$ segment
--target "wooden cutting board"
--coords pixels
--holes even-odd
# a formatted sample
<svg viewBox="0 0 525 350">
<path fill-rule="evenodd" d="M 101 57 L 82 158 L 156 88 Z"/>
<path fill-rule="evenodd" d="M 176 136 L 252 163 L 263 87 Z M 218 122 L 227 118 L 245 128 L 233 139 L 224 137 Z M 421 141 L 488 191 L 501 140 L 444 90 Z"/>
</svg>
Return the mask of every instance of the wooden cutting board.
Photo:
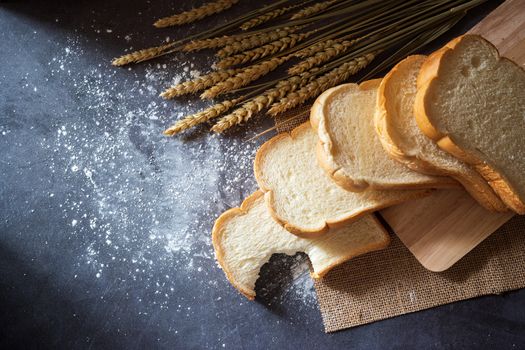
<svg viewBox="0 0 525 350">
<path fill-rule="evenodd" d="M 464 190 L 441 190 L 429 197 L 395 206 L 381 211 L 380 213 L 400 239 L 426 269 L 437 272 L 446 270 L 459 260 L 512 217 L 513 213 L 492 213 L 479 206 Z M 521 65 L 525 65 L 525 0 L 507 0 L 472 29 L 468 33 L 480 34 L 493 43 L 499 49 L 500 54 L 509 58 Z"/>
</svg>

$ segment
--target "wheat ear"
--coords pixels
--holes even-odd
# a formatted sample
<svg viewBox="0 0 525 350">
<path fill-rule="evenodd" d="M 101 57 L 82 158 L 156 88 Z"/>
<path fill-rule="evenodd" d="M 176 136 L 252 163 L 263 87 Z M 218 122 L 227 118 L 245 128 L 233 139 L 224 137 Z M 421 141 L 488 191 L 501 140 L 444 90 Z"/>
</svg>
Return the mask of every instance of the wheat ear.
<svg viewBox="0 0 525 350">
<path fill-rule="evenodd" d="M 230 43 L 226 45 L 220 50 L 215 55 L 221 58 L 224 58 L 234 54 L 240 52 L 256 47 L 261 46 L 270 42 L 278 40 L 287 36 L 295 32 L 304 27 L 305 26 L 295 26 L 293 27 L 288 27 L 280 28 L 267 32 L 260 33 L 244 37 L 241 39 Z"/>
<path fill-rule="evenodd" d="M 304 102 L 311 98 L 316 97 L 324 91 L 346 80 L 352 75 L 364 68 L 374 59 L 375 55 L 371 53 L 369 53 L 351 60 L 331 70 L 327 73 L 317 78 L 305 86 L 298 90 L 289 94 L 278 102 L 272 105 L 268 112 L 269 115 L 275 116 Z"/>
<path fill-rule="evenodd" d="M 206 39 L 199 40 L 195 40 L 191 41 L 183 46 L 182 50 L 187 52 L 203 50 L 204 49 L 221 47 L 229 45 L 234 43 L 240 40 L 239 36 L 220 36 L 222 37 L 217 37 Z"/>
<path fill-rule="evenodd" d="M 252 61 L 275 54 L 275 53 L 284 51 L 285 49 L 294 47 L 299 42 L 307 38 L 316 31 L 309 31 L 311 32 L 296 34 L 290 34 L 290 35 L 257 48 L 243 52 L 243 53 L 224 58 L 224 59 L 216 63 L 216 67 L 223 69 L 235 65 L 241 64 Z"/>
<path fill-rule="evenodd" d="M 285 80 L 279 82 L 274 88 L 267 90 L 262 94 L 247 102 L 229 114 L 219 119 L 217 123 L 213 126 L 211 130 L 217 133 L 221 133 L 235 125 L 243 123 L 249 120 L 255 113 L 259 112 L 263 109 L 269 107 L 274 101 L 283 97 L 289 93 L 305 85 L 310 81 L 312 76 L 308 74 L 303 74 L 299 76 L 293 76 Z"/>
<path fill-rule="evenodd" d="M 354 45 L 360 39 L 355 39 L 353 40 L 344 40 L 340 42 L 336 42 L 311 56 L 307 58 L 303 61 L 293 66 L 288 69 L 288 73 L 293 75 L 302 73 L 302 72 L 306 71 L 315 66 L 318 66 L 325 62 L 329 61 L 345 52 Z"/>
<path fill-rule="evenodd" d="M 197 125 L 205 122 L 217 117 L 221 114 L 227 111 L 237 104 L 242 98 L 237 99 L 229 100 L 214 105 L 200 112 L 186 117 L 178 121 L 173 125 L 164 131 L 164 135 L 172 136 Z"/>
<path fill-rule="evenodd" d="M 169 99 L 186 94 L 194 93 L 216 84 L 242 71 L 242 69 L 229 69 L 227 70 L 216 71 L 205 75 L 192 80 L 183 82 L 172 86 L 161 93 L 160 96 L 166 99 Z"/>
<path fill-rule="evenodd" d="M 321 2 L 311 6 L 305 8 L 292 15 L 290 19 L 294 20 L 296 19 L 300 19 L 309 17 L 317 13 L 322 11 L 340 0 L 331 0 L 327 1 Z"/>
<path fill-rule="evenodd" d="M 240 0 L 216 0 L 218 1 L 206 3 L 201 6 L 200 7 L 171 16 L 159 19 L 153 25 L 158 28 L 160 28 L 190 23 L 203 18 L 211 15 L 217 13 L 221 12 L 229 8 L 238 2 Z"/>
<path fill-rule="evenodd" d="M 149 48 L 133 52 L 116 58 L 112 61 L 112 65 L 117 66 L 123 66 L 131 63 L 135 63 L 140 62 L 154 58 L 164 53 L 168 49 L 174 46 L 174 43 L 171 43 L 163 45 Z"/>
<path fill-rule="evenodd" d="M 201 98 L 206 99 L 214 98 L 219 95 L 242 87 L 272 71 L 292 57 L 291 55 L 283 57 L 276 57 L 245 68 L 237 74 L 219 83 L 205 91 L 201 94 Z"/>
<path fill-rule="evenodd" d="M 322 51 L 329 47 L 333 46 L 334 44 L 339 43 L 343 41 L 343 39 L 329 39 L 306 47 L 294 53 L 294 56 L 300 58 L 305 58 L 313 55 L 318 52 Z"/>
<path fill-rule="evenodd" d="M 245 30 L 258 26 L 264 23 L 282 15 L 302 5 L 301 4 L 297 4 L 291 6 L 280 8 L 270 11 L 252 19 L 245 22 L 240 25 L 240 29 Z"/>
</svg>

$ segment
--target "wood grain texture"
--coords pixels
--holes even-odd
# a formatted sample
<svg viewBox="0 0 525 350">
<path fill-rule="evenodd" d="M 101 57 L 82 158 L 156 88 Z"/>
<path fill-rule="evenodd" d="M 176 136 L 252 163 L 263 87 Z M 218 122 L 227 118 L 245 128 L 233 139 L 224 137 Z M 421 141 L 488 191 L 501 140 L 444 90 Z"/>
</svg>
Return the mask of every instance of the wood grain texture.
<svg viewBox="0 0 525 350">
<path fill-rule="evenodd" d="M 381 211 L 380 213 L 400 239 L 425 268 L 431 271 L 439 272 L 447 269 L 459 260 L 512 217 L 514 213 L 492 213 L 478 205 L 464 190 L 440 190 L 430 197 L 398 205 Z M 498 49 L 501 55 L 508 57 L 521 65 L 525 65 L 525 0 L 508 0 L 500 6 L 469 31 L 468 33 L 479 34 L 491 41 Z"/>
<path fill-rule="evenodd" d="M 495 45 L 503 56 L 507 57 L 520 64 L 525 66 L 525 1 L 521 0 L 508 0 L 470 30 L 469 33 L 481 35 Z"/>
</svg>

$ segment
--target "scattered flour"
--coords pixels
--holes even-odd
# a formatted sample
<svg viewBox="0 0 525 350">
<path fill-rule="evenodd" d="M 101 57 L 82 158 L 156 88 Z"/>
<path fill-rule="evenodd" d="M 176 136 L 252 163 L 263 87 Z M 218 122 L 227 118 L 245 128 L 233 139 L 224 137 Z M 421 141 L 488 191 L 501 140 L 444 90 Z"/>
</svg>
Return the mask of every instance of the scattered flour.
<svg viewBox="0 0 525 350">
<path fill-rule="evenodd" d="M 82 44 L 73 38 L 66 48 L 48 62 L 52 75 L 67 76 L 74 86 L 73 96 L 84 101 L 84 120 L 73 123 L 65 119 L 62 125 L 56 125 L 56 138 L 43 141 L 42 146 L 67 160 L 64 168 L 57 168 L 55 163 L 50 165 L 51 171 L 80 180 L 84 186 L 69 194 L 61 205 L 64 217 L 71 225 L 72 234 L 82 235 L 85 246 L 76 264 L 90 266 L 94 280 L 103 280 L 106 275 L 121 282 L 146 284 L 161 309 L 168 308 L 170 297 L 176 293 L 181 276 L 187 276 L 205 288 L 216 289 L 218 281 L 224 283 L 224 275 L 210 272 L 216 268 L 210 233 L 213 222 L 219 213 L 231 207 L 239 205 L 245 197 L 257 188 L 253 175 L 252 162 L 260 141 L 250 141 L 207 134 L 199 136 L 199 142 L 184 141 L 184 137 L 167 139 L 160 132 L 171 122 L 204 106 L 200 101 L 164 101 L 157 96 L 163 88 L 200 75 L 200 69 L 174 55 L 178 74 L 164 64 L 153 64 L 132 70 L 116 69 L 104 63 L 92 65 L 81 73 L 72 68 L 82 57 Z M 311 307 L 315 304 L 315 295 L 306 259 L 299 256 L 292 265 L 292 283 L 282 289 L 286 291 L 275 302 L 282 302 L 291 298 Z M 129 76 L 124 85 L 115 85 L 116 74 Z M 145 96 L 149 103 L 145 104 L 134 96 Z M 186 307 L 181 303 L 175 311 L 180 312 Z M 131 33 L 123 38 L 128 42 L 132 40 Z M 142 293 L 134 297 L 142 303 Z M 3 135 L 10 131 L 1 129 Z"/>
</svg>

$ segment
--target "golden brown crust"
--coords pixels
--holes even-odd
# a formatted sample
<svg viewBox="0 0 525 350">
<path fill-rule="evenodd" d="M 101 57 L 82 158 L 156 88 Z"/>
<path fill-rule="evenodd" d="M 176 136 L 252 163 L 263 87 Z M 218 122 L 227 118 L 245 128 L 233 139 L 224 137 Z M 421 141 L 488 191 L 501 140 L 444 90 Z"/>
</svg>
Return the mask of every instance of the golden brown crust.
<svg viewBox="0 0 525 350">
<path fill-rule="evenodd" d="M 380 84 L 382 80 L 382 78 L 375 78 L 377 79 L 373 79 L 365 81 L 359 84 L 359 89 L 363 91 L 365 91 L 377 89 Z"/>
<path fill-rule="evenodd" d="M 311 112 L 311 124 L 319 137 L 318 145 L 316 149 L 317 158 L 320 165 L 335 183 L 346 190 L 354 192 L 361 192 L 368 189 L 383 190 L 406 190 L 417 189 L 440 188 L 451 188 L 456 187 L 460 184 L 449 178 L 443 177 L 433 183 L 401 184 L 394 186 L 382 186 L 371 184 L 367 181 L 363 179 L 354 179 L 345 174 L 343 169 L 338 165 L 333 156 L 337 151 L 336 147 L 333 143 L 326 125 L 329 121 L 322 117 L 327 113 L 326 108 L 332 100 L 338 97 L 338 94 L 343 92 L 348 88 L 357 86 L 359 90 L 364 91 L 376 89 L 380 86 L 382 79 L 373 79 L 362 83 L 358 85 L 354 84 L 345 84 L 337 86 L 326 91 L 317 98 L 312 107 Z"/>
<path fill-rule="evenodd" d="M 385 202 L 381 205 L 369 210 L 363 211 L 357 214 L 352 214 L 337 220 L 325 220 L 323 224 L 313 229 L 308 229 L 291 224 L 281 217 L 275 208 L 275 204 L 272 190 L 264 181 L 261 168 L 262 159 L 267 153 L 269 148 L 282 139 L 289 137 L 293 139 L 299 134 L 307 130 L 311 127 L 307 121 L 288 133 L 283 133 L 276 136 L 263 144 L 257 152 L 255 159 L 254 166 L 255 178 L 260 188 L 265 194 L 265 201 L 272 217 L 282 226 L 288 231 L 300 237 L 307 238 L 313 238 L 325 233 L 331 228 L 338 228 L 346 225 L 360 218 L 365 215 L 375 211 L 413 199 L 421 198 L 430 194 L 433 190 L 422 190 L 419 192 L 414 192 L 412 197 L 395 200 L 389 202 Z"/>
<path fill-rule="evenodd" d="M 392 105 L 393 99 L 392 93 L 397 93 L 388 88 L 391 81 L 398 74 L 403 67 L 412 67 L 421 64 L 427 57 L 423 55 L 413 55 L 406 58 L 397 64 L 383 79 L 378 90 L 377 107 L 375 117 L 375 124 L 376 130 L 383 147 L 392 158 L 404 164 L 413 170 L 430 175 L 449 176 L 455 179 L 484 207 L 489 210 L 501 212 L 508 211 L 507 207 L 492 190 L 484 181 L 482 177 L 475 178 L 459 171 L 454 172 L 447 169 L 443 169 L 415 155 L 406 154 L 402 149 L 398 147 L 397 141 L 400 137 L 395 129 L 395 109 Z"/>
<path fill-rule="evenodd" d="M 297 136 L 296 135 L 310 128 L 309 122 L 305 122 L 292 130 L 292 131 L 279 134 L 264 143 L 259 149 L 256 154 L 254 162 L 254 174 L 261 191 L 265 193 L 265 201 L 269 211 L 274 220 L 282 226 L 288 231 L 301 237 L 308 238 L 314 237 L 320 234 L 327 232 L 329 228 L 327 223 L 320 227 L 314 230 L 307 230 L 303 228 L 297 227 L 289 223 L 280 216 L 275 209 L 273 192 L 264 181 L 261 168 L 263 158 L 271 147 L 282 139 L 289 137 L 293 139 Z"/>
<path fill-rule="evenodd" d="M 375 123 L 376 131 L 383 147 L 392 158 L 404 164 L 412 170 L 431 175 L 445 175 L 442 170 L 437 168 L 432 164 L 415 156 L 406 154 L 402 149 L 398 147 L 394 134 L 392 135 L 393 130 L 389 127 L 389 123 L 393 123 L 393 118 L 389 101 L 387 88 L 393 76 L 398 74 L 401 66 L 405 65 L 416 65 L 427 57 L 423 55 L 413 55 L 406 58 L 393 67 L 384 77 L 378 89 L 377 106 L 375 117 Z"/>
<path fill-rule="evenodd" d="M 387 247 L 390 243 L 391 239 L 389 234 L 382 224 L 377 218 L 375 214 L 371 214 L 372 219 L 377 223 L 378 227 L 380 227 L 384 234 L 384 240 L 373 243 L 366 246 L 360 247 L 360 249 L 355 250 L 350 254 L 343 256 L 330 265 L 318 271 L 313 271 L 311 274 L 312 278 L 317 279 L 323 278 L 326 274 L 334 268 L 344 263 L 353 258 L 366 253 L 383 249 Z"/>
<path fill-rule="evenodd" d="M 214 247 L 216 258 L 230 283 L 242 294 L 250 300 L 254 300 L 256 295 L 255 291 L 245 287 L 235 279 L 224 259 L 224 250 L 222 246 L 222 242 L 223 228 L 230 219 L 237 216 L 244 215 L 251 209 L 256 201 L 263 195 L 262 191 L 258 190 L 246 198 L 242 203 L 240 207 L 232 208 L 222 213 L 216 221 L 212 230 L 212 242 Z M 374 214 L 370 216 L 376 223 L 378 227 L 383 233 L 383 240 L 371 243 L 353 250 L 349 254 L 342 256 L 331 264 L 321 269 L 311 273 L 312 278 L 318 279 L 324 277 L 331 269 L 357 256 L 370 252 L 386 248 L 390 243 L 390 236 L 387 231 Z"/>
<path fill-rule="evenodd" d="M 326 126 L 327 121 L 321 117 L 325 114 L 325 106 L 329 104 L 332 99 L 336 98 L 339 92 L 345 90 L 349 87 L 357 86 L 360 90 L 364 91 L 376 88 L 382 79 L 373 79 L 362 83 L 358 85 L 352 83 L 339 85 L 323 92 L 315 101 L 311 108 L 310 119 L 312 127 L 318 135 L 319 139 L 316 149 L 316 155 L 320 165 L 335 183 L 346 190 L 356 192 L 361 192 L 365 190 L 370 186 L 368 182 L 364 180 L 354 180 L 345 175 L 342 170 L 333 159 L 332 154 L 337 152 L 334 146 Z"/>
<path fill-rule="evenodd" d="M 430 97 L 430 91 L 439 78 L 439 73 L 441 62 L 451 55 L 456 46 L 464 39 L 470 37 L 478 37 L 490 44 L 498 54 L 499 59 L 513 62 L 503 57 L 500 57 L 497 49 L 494 45 L 477 35 L 463 35 L 451 41 L 442 48 L 430 55 L 421 68 L 417 81 L 417 92 L 414 107 L 414 112 L 416 119 L 418 125 L 425 135 L 437 142 L 440 147 L 457 158 L 473 166 L 479 174 L 485 178 L 490 185 L 508 207 L 520 214 L 525 214 L 525 205 L 498 172 L 480 159 L 476 155 L 461 148 L 453 139 L 452 135 L 447 135 L 436 128 L 429 113 Z"/>
<path fill-rule="evenodd" d="M 226 222 L 228 222 L 233 217 L 246 214 L 251 207 L 252 207 L 256 200 L 263 196 L 263 191 L 256 191 L 245 199 L 242 203 L 240 207 L 231 208 L 223 213 L 219 217 L 215 222 L 212 231 L 212 241 L 214 248 L 217 261 L 221 267 L 230 283 L 241 293 L 252 301 L 255 297 L 255 292 L 249 289 L 237 282 L 228 266 L 224 260 L 224 251 L 221 240 L 223 233 L 223 228 Z"/>
</svg>

